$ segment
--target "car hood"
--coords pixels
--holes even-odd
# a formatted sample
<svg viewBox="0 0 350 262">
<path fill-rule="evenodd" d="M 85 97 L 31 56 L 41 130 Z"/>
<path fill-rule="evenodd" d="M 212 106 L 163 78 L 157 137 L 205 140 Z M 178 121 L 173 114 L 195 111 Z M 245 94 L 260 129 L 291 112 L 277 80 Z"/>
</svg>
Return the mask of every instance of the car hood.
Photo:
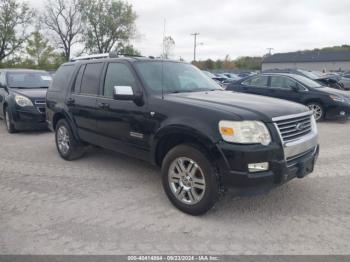
<svg viewBox="0 0 350 262">
<path fill-rule="evenodd" d="M 36 89 L 36 88 L 31 89 L 27 89 L 11 88 L 11 91 L 18 94 L 25 96 L 32 99 L 35 98 L 44 98 L 46 97 L 47 89 L 43 88 Z"/>
<path fill-rule="evenodd" d="M 166 95 L 165 99 L 183 103 L 185 103 L 207 109 L 213 109 L 231 114 L 242 119 L 251 120 L 260 120 L 266 122 L 271 122 L 273 118 L 282 116 L 291 115 L 308 112 L 308 108 L 300 104 L 284 100 L 263 96 L 240 93 L 229 91 L 211 91 L 209 92 L 202 92 L 180 93 Z M 204 115 L 205 111 L 203 111 Z"/>
<path fill-rule="evenodd" d="M 322 87 L 324 88 L 318 88 L 317 91 L 318 91 L 325 94 L 332 95 L 338 95 L 343 96 L 349 98 L 350 98 L 350 93 L 349 91 L 345 91 L 337 89 L 326 87 Z"/>
</svg>

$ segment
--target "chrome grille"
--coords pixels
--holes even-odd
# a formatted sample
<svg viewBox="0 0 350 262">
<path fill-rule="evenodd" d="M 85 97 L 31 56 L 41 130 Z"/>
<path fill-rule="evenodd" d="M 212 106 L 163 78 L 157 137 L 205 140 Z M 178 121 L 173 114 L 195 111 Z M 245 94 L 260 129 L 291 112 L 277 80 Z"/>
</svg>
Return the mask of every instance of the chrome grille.
<svg viewBox="0 0 350 262">
<path fill-rule="evenodd" d="M 295 140 L 312 132 L 311 115 L 309 114 L 307 115 L 292 118 L 282 119 L 275 122 L 276 125 L 280 133 L 283 142 L 287 142 Z"/>
<path fill-rule="evenodd" d="M 35 100 L 34 102 L 37 109 L 40 113 L 44 114 L 46 110 L 45 105 L 46 107 L 46 101 L 43 99 L 39 99 L 41 100 Z"/>
<path fill-rule="evenodd" d="M 35 105 L 40 106 L 45 106 L 46 102 L 45 100 L 35 100 Z"/>
</svg>

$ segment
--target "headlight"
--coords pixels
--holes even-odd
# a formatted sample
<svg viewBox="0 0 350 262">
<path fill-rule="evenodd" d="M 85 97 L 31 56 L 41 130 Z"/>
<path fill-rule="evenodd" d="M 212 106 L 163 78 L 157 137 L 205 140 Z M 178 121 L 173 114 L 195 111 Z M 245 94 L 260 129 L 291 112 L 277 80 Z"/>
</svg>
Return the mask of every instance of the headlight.
<svg viewBox="0 0 350 262">
<path fill-rule="evenodd" d="M 33 106 L 33 104 L 31 100 L 26 97 L 19 95 L 15 95 L 15 100 L 17 104 L 18 105 L 22 107 Z"/>
<path fill-rule="evenodd" d="M 265 124 L 261 122 L 257 121 L 219 121 L 219 130 L 222 137 L 225 141 L 234 143 L 247 144 L 259 144 L 266 145 L 270 144 L 271 140 L 271 136 Z"/>
<path fill-rule="evenodd" d="M 342 102 L 342 103 L 346 102 L 345 98 L 335 95 L 330 95 L 329 97 L 334 101 L 338 102 Z"/>
</svg>

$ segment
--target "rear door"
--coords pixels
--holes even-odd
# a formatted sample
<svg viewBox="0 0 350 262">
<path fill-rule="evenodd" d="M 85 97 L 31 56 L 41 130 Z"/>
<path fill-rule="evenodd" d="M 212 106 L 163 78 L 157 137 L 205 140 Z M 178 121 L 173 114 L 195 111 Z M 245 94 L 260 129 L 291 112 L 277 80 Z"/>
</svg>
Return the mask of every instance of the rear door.
<svg viewBox="0 0 350 262">
<path fill-rule="evenodd" d="M 3 112 L 3 103 L 4 103 L 7 92 L 5 89 L 6 81 L 5 72 L 1 72 L 0 70 L 0 114 L 2 117 L 4 113 Z"/>
<path fill-rule="evenodd" d="M 101 77 L 104 65 L 104 62 L 97 62 L 95 63 L 90 63 L 82 65 L 79 70 L 76 79 L 73 92 L 67 98 L 66 102 L 77 126 L 79 134 L 83 140 L 88 141 L 94 140 L 95 138 L 90 136 L 96 133 L 97 124 L 96 120 L 97 114 L 97 96 L 98 98 L 101 82 Z"/>
<path fill-rule="evenodd" d="M 269 92 L 270 91 L 268 87 L 269 85 L 269 78 L 270 77 L 261 75 L 259 76 L 252 77 L 242 82 L 240 88 L 242 90 L 236 90 L 243 92 L 253 94 L 268 96 L 270 95 Z"/>
</svg>

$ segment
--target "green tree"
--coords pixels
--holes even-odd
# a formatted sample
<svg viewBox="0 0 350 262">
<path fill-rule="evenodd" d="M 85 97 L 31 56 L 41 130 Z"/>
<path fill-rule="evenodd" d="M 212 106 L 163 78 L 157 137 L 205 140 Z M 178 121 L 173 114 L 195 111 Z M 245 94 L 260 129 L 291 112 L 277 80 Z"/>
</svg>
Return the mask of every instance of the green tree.
<svg viewBox="0 0 350 262">
<path fill-rule="evenodd" d="M 133 55 L 137 56 L 141 56 L 140 50 L 139 52 L 133 45 L 127 44 L 128 45 L 123 45 L 123 46 L 118 49 L 120 50 L 115 50 L 120 54 L 129 55 L 133 56 Z"/>
<path fill-rule="evenodd" d="M 0 62 L 22 48 L 23 45 L 30 35 L 27 30 L 33 19 L 34 15 L 33 11 L 29 8 L 27 4 L 25 3 L 20 4 L 17 0 L 0 0 Z"/>
<path fill-rule="evenodd" d="M 206 59 L 208 60 L 204 61 L 204 69 L 209 70 L 213 70 L 215 67 L 215 62 L 211 59 Z"/>
<path fill-rule="evenodd" d="M 68 61 L 70 57 L 71 53 L 72 46 L 82 42 L 82 35 L 84 31 L 81 21 L 80 2 L 79 0 L 48 0 L 45 6 L 45 10 L 40 19 L 42 23 L 47 30 L 52 33 L 54 44 L 55 42 L 55 47 L 63 50 L 65 56 L 65 60 Z"/>
<path fill-rule="evenodd" d="M 39 68 L 43 68 L 48 65 L 50 59 L 52 59 L 54 55 L 54 49 L 53 47 L 49 45 L 49 41 L 45 39 L 39 31 L 35 31 L 32 35 L 32 37 L 28 39 L 27 44 L 26 50 L 34 62 Z"/>
<path fill-rule="evenodd" d="M 240 69 L 258 70 L 262 69 L 261 68 L 262 60 L 264 58 L 260 57 L 239 57 L 235 62 L 236 67 Z"/>
<path fill-rule="evenodd" d="M 161 57 L 164 59 L 169 59 L 171 57 L 173 50 L 175 46 L 175 40 L 170 36 L 165 36 L 163 40 L 163 53 Z"/>
<path fill-rule="evenodd" d="M 86 26 L 86 37 L 85 41 L 86 49 L 91 52 L 107 53 L 116 48 L 120 48 L 132 38 L 135 32 L 135 21 L 137 17 L 131 4 L 118 0 L 81 0 L 81 7 L 83 20 Z"/>
</svg>

